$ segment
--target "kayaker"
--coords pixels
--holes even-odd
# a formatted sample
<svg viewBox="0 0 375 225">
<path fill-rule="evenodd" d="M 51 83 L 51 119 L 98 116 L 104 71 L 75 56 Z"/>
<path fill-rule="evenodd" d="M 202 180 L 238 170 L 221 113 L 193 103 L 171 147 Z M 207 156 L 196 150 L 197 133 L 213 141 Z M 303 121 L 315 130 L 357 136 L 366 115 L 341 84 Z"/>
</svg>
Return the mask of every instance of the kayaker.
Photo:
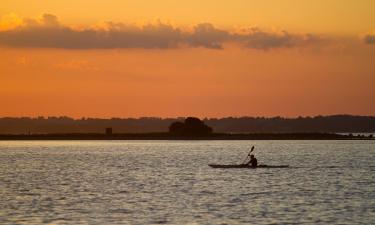
<svg viewBox="0 0 375 225">
<path fill-rule="evenodd" d="M 253 154 L 251 155 L 250 156 L 250 161 L 246 164 L 249 165 L 252 167 L 257 167 L 257 160 Z"/>
</svg>

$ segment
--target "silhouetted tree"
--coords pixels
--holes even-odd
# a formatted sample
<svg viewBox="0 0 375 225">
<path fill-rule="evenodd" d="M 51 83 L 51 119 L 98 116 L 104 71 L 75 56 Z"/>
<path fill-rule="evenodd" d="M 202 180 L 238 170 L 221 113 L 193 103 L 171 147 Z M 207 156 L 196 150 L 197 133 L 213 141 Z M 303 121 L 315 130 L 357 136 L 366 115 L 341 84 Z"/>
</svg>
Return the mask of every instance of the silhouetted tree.
<svg viewBox="0 0 375 225">
<path fill-rule="evenodd" d="M 185 119 L 184 123 L 180 122 L 175 122 L 171 124 L 169 128 L 169 132 L 176 135 L 191 136 L 201 136 L 208 135 L 212 133 L 212 128 L 204 124 L 204 122 L 197 118 L 193 117 L 187 117 L 189 118 Z"/>
<path fill-rule="evenodd" d="M 184 134 L 189 135 L 206 135 L 212 133 L 212 128 L 204 124 L 204 122 L 197 118 L 192 117 L 188 117 L 185 121 L 184 124 Z"/>
<path fill-rule="evenodd" d="M 175 134 L 182 134 L 183 132 L 184 127 L 184 123 L 177 121 L 178 122 L 173 122 L 169 127 L 169 132 Z"/>
</svg>

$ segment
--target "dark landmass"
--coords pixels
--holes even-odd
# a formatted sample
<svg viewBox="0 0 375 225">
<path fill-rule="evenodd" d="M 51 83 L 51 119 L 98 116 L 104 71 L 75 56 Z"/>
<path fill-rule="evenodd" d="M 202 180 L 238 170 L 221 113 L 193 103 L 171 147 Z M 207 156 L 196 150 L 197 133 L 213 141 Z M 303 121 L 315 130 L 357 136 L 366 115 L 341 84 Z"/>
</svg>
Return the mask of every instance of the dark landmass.
<svg viewBox="0 0 375 225">
<path fill-rule="evenodd" d="M 169 133 L 174 136 L 186 137 L 197 136 L 208 136 L 212 135 L 213 129 L 205 124 L 204 121 L 203 121 L 198 118 L 193 117 L 189 117 L 184 120 L 184 122 L 177 121 L 172 123 L 169 127 Z"/>
<path fill-rule="evenodd" d="M 358 133 L 375 132 L 375 116 L 332 115 L 332 116 L 301 117 L 295 118 L 289 118 L 275 117 L 271 118 L 259 117 L 231 117 L 216 119 L 217 118 L 203 119 L 204 123 L 218 133 Z M 74 119 L 67 117 L 50 117 L 46 118 L 42 117 L 32 118 L 25 117 L 19 118 L 13 118 L 7 117 L 5 118 L 0 118 L 0 134 L 55 134 L 82 133 L 86 135 L 90 133 L 103 133 L 106 128 L 111 127 L 114 133 L 126 133 L 130 135 L 130 133 L 157 133 L 168 132 L 169 126 L 174 122 L 181 121 L 186 118 L 160 118 L 148 117 L 136 119 L 131 118 L 125 119 L 118 118 L 106 119 L 90 118 Z"/>
<path fill-rule="evenodd" d="M 161 133 L 133 133 L 111 134 L 110 135 L 101 133 L 88 133 L 52 134 L 43 134 L 21 135 L 0 135 L 0 140 L 375 140 L 373 136 L 367 135 L 347 135 L 327 133 L 271 133 L 241 134 L 215 133 L 207 135 L 201 135 L 183 136 L 165 132 Z"/>
</svg>

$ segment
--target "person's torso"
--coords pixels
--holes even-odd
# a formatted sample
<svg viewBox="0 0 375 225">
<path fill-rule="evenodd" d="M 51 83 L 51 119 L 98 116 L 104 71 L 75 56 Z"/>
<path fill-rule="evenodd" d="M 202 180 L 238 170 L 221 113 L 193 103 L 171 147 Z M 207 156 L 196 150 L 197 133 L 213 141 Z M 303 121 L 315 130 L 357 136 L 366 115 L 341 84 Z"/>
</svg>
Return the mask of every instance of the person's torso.
<svg viewBox="0 0 375 225">
<path fill-rule="evenodd" d="M 254 158 L 253 159 L 252 158 L 250 162 L 251 166 L 256 167 L 257 165 L 257 160 L 258 159 Z"/>
</svg>

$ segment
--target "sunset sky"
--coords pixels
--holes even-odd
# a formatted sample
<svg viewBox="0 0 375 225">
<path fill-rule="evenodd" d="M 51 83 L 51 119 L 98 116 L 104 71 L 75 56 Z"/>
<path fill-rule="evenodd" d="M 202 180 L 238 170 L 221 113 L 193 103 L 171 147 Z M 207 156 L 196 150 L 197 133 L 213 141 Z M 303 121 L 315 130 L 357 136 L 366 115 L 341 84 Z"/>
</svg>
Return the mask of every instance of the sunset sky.
<svg viewBox="0 0 375 225">
<path fill-rule="evenodd" d="M 232 0 L 228 1 L 206 0 L 162 0 L 158 1 L 140 0 L 73 0 L 1 0 L 0 9 L 0 117 L 41 116 L 100 117 L 104 118 L 153 116 L 164 117 L 189 116 L 208 117 L 245 116 L 282 116 L 289 117 L 340 114 L 375 115 L 375 1 L 371 0 Z"/>
</svg>

